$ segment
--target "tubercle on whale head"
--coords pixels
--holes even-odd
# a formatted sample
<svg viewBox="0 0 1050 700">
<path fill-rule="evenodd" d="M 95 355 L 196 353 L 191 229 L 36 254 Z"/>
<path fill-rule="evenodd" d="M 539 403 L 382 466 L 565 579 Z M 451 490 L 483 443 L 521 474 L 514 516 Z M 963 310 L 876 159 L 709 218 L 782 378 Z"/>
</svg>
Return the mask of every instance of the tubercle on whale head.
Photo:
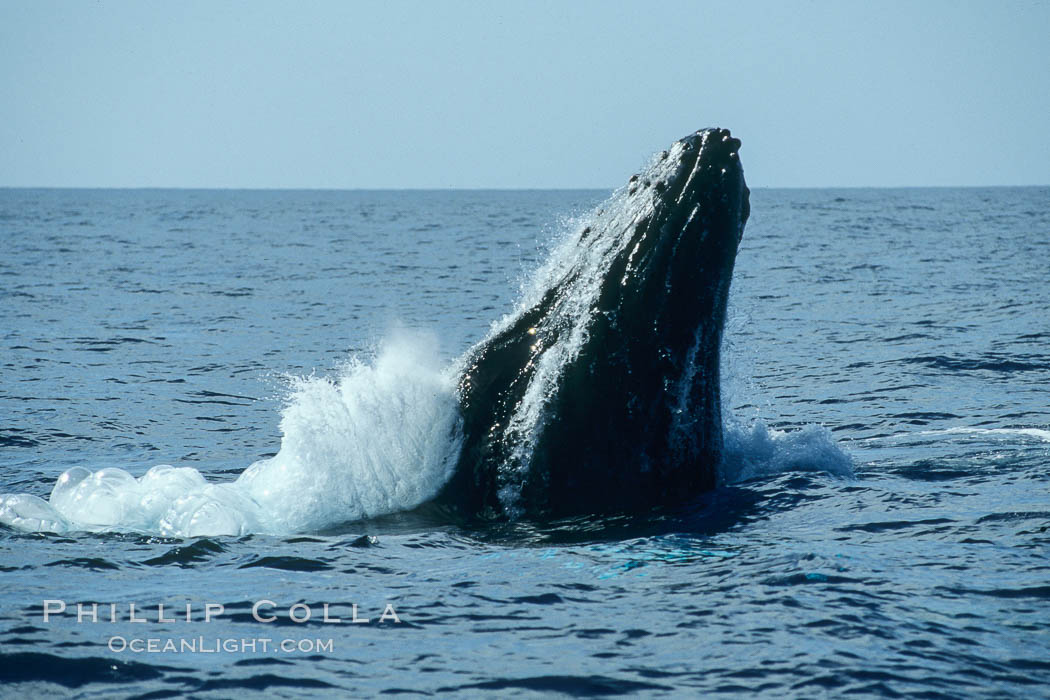
<svg viewBox="0 0 1050 700">
<path fill-rule="evenodd" d="M 619 324 L 625 334 L 645 333 L 642 325 L 629 319 L 652 321 L 680 337 L 679 344 L 688 342 L 703 318 L 720 318 L 728 281 L 749 212 L 749 195 L 739 157 L 740 141 L 723 128 L 701 129 L 673 143 L 670 148 L 656 155 L 642 173 L 631 178 L 618 197 L 634 222 L 622 231 L 612 233 L 626 236 L 623 256 L 613 266 L 617 289 L 607 284 L 602 296 L 604 309 L 618 308 L 627 322 Z M 721 293 L 709 293 L 712 283 L 724 287 Z M 690 309 L 692 299 L 703 302 Z"/>
<path fill-rule="evenodd" d="M 674 277 L 682 277 L 683 263 L 689 260 L 698 262 L 700 268 L 712 269 L 734 259 L 750 212 L 749 195 L 739 157 L 740 140 L 733 137 L 727 129 L 710 128 L 699 130 L 673 143 L 668 149 L 657 154 L 642 172 L 634 176 L 614 197 L 635 221 L 635 226 L 622 230 L 629 238 L 630 260 L 626 263 L 624 285 L 633 271 L 652 278 L 652 267 L 664 270 L 657 277 L 674 270 Z M 650 272 L 640 273 L 640 267 L 648 267 Z"/>
<path fill-rule="evenodd" d="M 699 130 L 675 142 L 665 157 L 657 159 L 651 167 L 665 173 L 664 187 L 671 189 L 672 200 L 677 204 L 682 204 L 687 198 L 702 194 L 715 194 L 723 197 L 739 194 L 741 230 L 749 215 L 749 191 L 743 179 L 743 170 L 739 158 L 740 140 L 732 136 L 728 129 L 709 128 Z"/>
</svg>

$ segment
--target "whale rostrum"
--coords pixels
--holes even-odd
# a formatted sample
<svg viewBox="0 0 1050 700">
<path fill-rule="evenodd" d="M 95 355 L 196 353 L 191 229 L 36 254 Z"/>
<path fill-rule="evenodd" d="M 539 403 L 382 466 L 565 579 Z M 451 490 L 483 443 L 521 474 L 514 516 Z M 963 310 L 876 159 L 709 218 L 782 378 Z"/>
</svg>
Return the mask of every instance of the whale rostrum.
<svg viewBox="0 0 1050 700">
<path fill-rule="evenodd" d="M 749 212 L 749 196 L 738 154 L 740 143 L 726 129 L 697 130 L 654 157 L 648 167 L 589 216 L 552 255 L 518 309 L 494 325 L 488 336 L 465 354 L 458 369 L 462 448 L 453 475 L 434 501 L 439 506 L 473 518 L 552 517 L 584 513 L 612 513 L 675 503 L 716 485 L 723 444 L 719 381 L 720 347 L 734 261 Z"/>
</svg>

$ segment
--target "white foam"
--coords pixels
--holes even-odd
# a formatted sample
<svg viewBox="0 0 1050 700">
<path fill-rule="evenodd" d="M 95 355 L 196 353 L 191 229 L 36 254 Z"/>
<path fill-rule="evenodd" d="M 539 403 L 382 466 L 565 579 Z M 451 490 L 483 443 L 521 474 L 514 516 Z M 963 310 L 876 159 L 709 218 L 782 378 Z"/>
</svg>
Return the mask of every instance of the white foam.
<svg viewBox="0 0 1050 700">
<path fill-rule="evenodd" d="M 958 426 L 946 429 L 922 431 L 918 434 L 925 435 L 958 434 L 967 435 L 995 435 L 1032 437 L 1045 442 L 1050 442 L 1050 430 L 1031 428 L 982 428 Z"/>
<path fill-rule="evenodd" d="M 284 435 L 278 455 L 251 465 L 237 481 L 271 518 L 269 526 L 280 532 L 314 530 L 336 524 L 411 508 L 434 496 L 451 475 L 460 450 L 458 406 L 453 378 L 435 364 L 437 355 L 433 341 L 401 335 L 385 343 L 373 365 L 353 361 L 338 379 L 314 378 L 300 381 L 280 423 Z"/>
<path fill-rule="evenodd" d="M 735 420 L 728 420 L 724 430 L 725 451 L 721 472 L 721 482 L 731 484 L 790 471 L 824 472 L 843 478 L 853 478 L 853 461 L 849 454 L 837 443 L 828 429 L 822 426 L 810 424 L 794 431 L 782 431 L 771 429 L 760 419 L 746 426 Z"/>
<path fill-rule="evenodd" d="M 983 428 L 964 426 L 957 426 L 948 428 L 914 431 L 904 431 L 891 434 L 858 439 L 857 443 L 888 443 L 892 445 L 920 441 L 936 441 L 945 436 L 959 436 L 959 439 L 985 439 L 997 443 L 1008 442 L 1012 438 L 1029 438 L 1044 442 L 1050 442 L 1050 430 L 1039 428 Z"/>
<path fill-rule="evenodd" d="M 299 379 L 281 417 L 282 445 L 275 457 L 252 464 L 235 482 L 209 483 L 195 468 L 157 465 L 138 478 L 119 468 L 105 468 L 93 472 L 80 466 L 68 470 L 57 479 L 48 502 L 28 494 L 0 495 L 0 523 L 25 531 L 133 531 L 179 537 L 239 535 L 254 533 L 282 534 L 317 530 L 347 522 L 411 508 L 433 497 L 450 476 L 460 450 L 459 417 L 452 376 L 435 364 L 438 354 L 432 338 L 396 332 L 381 348 L 372 364 L 352 360 L 337 377 Z"/>
</svg>

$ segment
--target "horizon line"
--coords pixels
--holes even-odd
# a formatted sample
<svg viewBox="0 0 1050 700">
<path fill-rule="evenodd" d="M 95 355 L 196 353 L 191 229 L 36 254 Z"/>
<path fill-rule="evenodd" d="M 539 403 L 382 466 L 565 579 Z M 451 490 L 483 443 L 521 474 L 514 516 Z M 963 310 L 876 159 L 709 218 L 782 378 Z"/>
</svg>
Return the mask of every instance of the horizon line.
<svg viewBox="0 0 1050 700">
<path fill-rule="evenodd" d="M 0 185 L 0 190 L 70 190 L 93 191 L 210 191 L 253 192 L 437 192 L 450 191 L 501 192 L 614 191 L 624 186 L 606 187 L 583 186 L 577 187 L 401 187 L 283 187 L 261 186 L 254 187 L 234 186 L 127 186 Z M 1035 188 L 1050 187 L 1050 183 L 1026 184 L 932 185 L 807 185 L 773 186 L 765 185 L 755 186 L 749 185 L 749 189 L 753 190 L 890 190 L 913 189 L 978 189 Z"/>
</svg>

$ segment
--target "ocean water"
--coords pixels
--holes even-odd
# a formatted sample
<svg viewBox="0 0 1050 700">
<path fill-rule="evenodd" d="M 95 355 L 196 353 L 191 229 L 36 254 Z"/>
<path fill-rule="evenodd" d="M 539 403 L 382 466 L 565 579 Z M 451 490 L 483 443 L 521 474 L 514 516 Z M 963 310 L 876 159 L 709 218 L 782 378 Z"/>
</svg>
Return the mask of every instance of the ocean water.
<svg viewBox="0 0 1050 700">
<path fill-rule="evenodd" d="M 0 493 L 7 494 L 0 544 L 0 695 L 103 697 L 227 697 L 257 690 L 270 696 L 403 694 L 643 696 L 731 695 L 960 697 L 1046 696 L 1050 682 L 1050 265 L 1050 188 L 756 191 L 736 266 L 723 356 L 727 451 L 720 488 L 685 507 L 637 515 L 466 528 L 399 511 L 440 484 L 449 390 L 445 368 L 512 308 L 529 278 L 580 216 L 608 195 L 597 191 L 306 192 L 0 190 Z M 266 509 L 253 510 L 230 485 L 254 464 L 269 464 Z M 172 494 L 187 494 L 174 516 L 162 513 Z"/>
</svg>

